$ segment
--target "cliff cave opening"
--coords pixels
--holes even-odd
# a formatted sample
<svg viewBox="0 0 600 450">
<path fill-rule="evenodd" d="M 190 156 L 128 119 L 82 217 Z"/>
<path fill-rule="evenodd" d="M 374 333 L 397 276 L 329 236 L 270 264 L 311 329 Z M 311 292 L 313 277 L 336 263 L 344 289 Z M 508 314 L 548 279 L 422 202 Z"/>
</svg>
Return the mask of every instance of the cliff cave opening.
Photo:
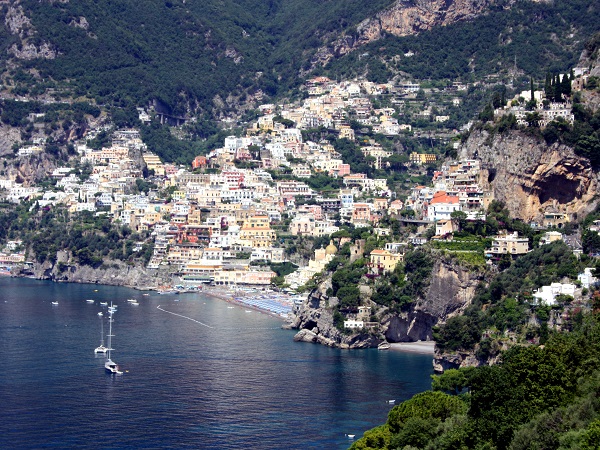
<svg viewBox="0 0 600 450">
<path fill-rule="evenodd" d="M 560 175 L 552 175 L 537 183 L 537 187 L 540 193 L 539 196 L 540 203 L 543 204 L 549 201 L 554 200 L 561 204 L 565 204 L 571 202 L 577 197 L 577 193 L 579 186 L 579 182 L 576 180 L 570 180 Z"/>
<path fill-rule="evenodd" d="M 317 327 L 317 323 L 315 321 L 311 320 L 310 320 L 306 322 L 303 327 L 305 329 L 311 330 L 316 327 Z"/>
</svg>

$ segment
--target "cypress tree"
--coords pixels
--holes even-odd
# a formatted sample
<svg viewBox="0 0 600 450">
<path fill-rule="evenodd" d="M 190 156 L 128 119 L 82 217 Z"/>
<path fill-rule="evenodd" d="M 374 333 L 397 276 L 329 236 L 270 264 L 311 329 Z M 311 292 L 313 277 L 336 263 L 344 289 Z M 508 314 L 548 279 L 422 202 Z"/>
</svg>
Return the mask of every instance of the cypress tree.
<svg viewBox="0 0 600 450">
<path fill-rule="evenodd" d="M 561 90 L 564 95 L 569 96 L 571 95 L 571 83 L 567 74 L 566 73 L 563 75 L 563 79 L 561 85 Z"/>
<path fill-rule="evenodd" d="M 562 94 L 561 88 L 560 79 L 558 74 L 556 74 L 554 80 L 554 101 L 560 101 Z"/>
<path fill-rule="evenodd" d="M 530 94 L 531 96 L 530 101 L 533 103 L 531 104 L 535 104 L 534 89 L 534 87 L 533 78 L 530 78 Z"/>
<path fill-rule="evenodd" d="M 544 89 L 545 95 L 547 99 L 551 99 L 552 95 L 551 88 L 552 90 L 551 81 L 551 76 L 549 72 L 547 72 L 545 82 Z"/>
</svg>

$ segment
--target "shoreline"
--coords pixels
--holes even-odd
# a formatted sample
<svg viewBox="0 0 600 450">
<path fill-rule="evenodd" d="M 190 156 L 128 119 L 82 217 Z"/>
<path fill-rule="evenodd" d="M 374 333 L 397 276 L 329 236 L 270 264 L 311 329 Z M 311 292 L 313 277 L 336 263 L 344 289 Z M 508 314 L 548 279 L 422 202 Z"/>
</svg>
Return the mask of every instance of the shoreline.
<svg viewBox="0 0 600 450">
<path fill-rule="evenodd" d="M 429 354 L 434 355 L 435 343 L 434 341 L 418 341 L 416 342 L 412 342 L 390 343 L 391 347 L 390 350 L 396 351 L 400 351 L 410 353 Z"/>
<path fill-rule="evenodd" d="M 278 314 L 271 311 L 254 306 L 235 299 L 236 292 L 228 290 L 226 292 L 222 289 L 206 286 L 199 290 L 198 289 L 198 293 L 204 293 L 207 295 L 217 298 L 226 302 L 271 316 L 279 319 L 286 323 L 289 323 L 289 318 L 285 318 Z"/>
<path fill-rule="evenodd" d="M 237 292 L 217 287 L 207 286 L 203 286 L 194 293 L 203 293 L 209 296 L 217 298 L 226 302 L 277 318 L 285 323 L 289 323 L 290 319 L 273 312 L 235 299 L 236 295 L 244 295 Z M 128 288 L 142 292 L 151 292 L 160 293 L 160 286 L 138 286 L 125 283 L 104 283 L 97 281 L 81 281 L 59 280 L 48 278 L 42 278 L 31 275 L 26 275 L 18 273 L 11 273 L 6 275 L 12 278 L 28 278 L 41 281 L 50 281 L 56 283 L 62 283 L 85 284 L 104 286 L 118 286 Z"/>
</svg>

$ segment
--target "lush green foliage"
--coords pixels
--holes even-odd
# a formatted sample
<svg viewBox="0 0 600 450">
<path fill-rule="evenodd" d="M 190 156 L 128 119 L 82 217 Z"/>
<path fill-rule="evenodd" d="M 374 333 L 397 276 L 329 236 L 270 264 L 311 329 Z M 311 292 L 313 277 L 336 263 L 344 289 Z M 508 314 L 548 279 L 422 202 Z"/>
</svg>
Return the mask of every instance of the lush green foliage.
<svg viewBox="0 0 600 450">
<path fill-rule="evenodd" d="M 434 335 L 438 348 L 443 351 L 451 351 L 461 349 L 471 349 L 480 341 L 483 331 L 491 327 L 501 331 L 507 330 L 518 331 L 523 327 L 532 307 L 530 303 L 533 290 L 544 285 L 548 285 L 566 276 L 575 279 L 582 264 L 576 260 L 571 251 L 563 242 L 559 241 L 536 249 L 518 259 L 508 268 L 497 276 L 488 286 L 480 285 L 471 306 L 466 310 L 464 315 L 450 318 L 445 325 L 435 329 Z M 538 333 L 542 330 L 531 330 Z"/>
<path fill-rule="evenodd" d="M 81 212 L 72 216 L 63 208 L 45 208 L 41 210 L 32 204 L 23 204 L 16 207 L 8 206 L 0 210 L 0 241 L 17 238 L 22 239 L 25 247 L 30 250 L 37 262 L 42 263 L 46 261 L 56 262 L 57 251 L 68 250 L 80 264 L 99 268 L 105 259 L 116 259 L 133 263 L 136 259 L 147 263 L 152 255 L 153 243 L 144 243 L 141 252 L 135 254 L 133 247 L 135 242 L 145 241 L 143 237 L 132 233 L 131 229 L 112 224 L 107 216 L 97 216 L 89 212 Z"/>
<path fill-rule="evenodd" d="M 536 77 L 549 71 L 553 73 L 563 73 L 575 64 L 585 41 L 600 29 L 600 25 L 595 18 L 598 7 L 598 0 L 576 0 L 567 2 L 535 2 L 521 1 L 509 7 L 505 1 L 496 2 L 489 13 L 468 21 L 434 29 L 414 36 L 398 37 L 389 36 L 365 47 L 362 51 L 352 53 L 330 64 L 330 73 L 348 78 L 367 72 L 368 77 L 376 81 L 387 79 L 396 71 L 402 71 L 420 79 L 472 79 L 477 76 L 510 71 L 515 65 L 527 74 Z M 409 51 L 415 54 L 411 57 L 402 57 Z"/>
<path fill-rule="evenodd" d="M 50 42 L 59 54 L 55 60 L 35 60 L 22 65 L 38 67 L 43 79 L 51 79 L 68 84 L 76 95 L 90 95 L 101 103 L 121 106 L 142 104 L 150 100 L 157 100 L 161 111 L 182 116 L 188 107 L 199 110 L 211 110 L 216 96 L 224 98 L 229 94 L 243 95 L 261 90 L 270 96 L 297 83 L 297 74 L 303 63 L 322 42 L 323 37 L 353 25 L 391 3 L 391 0 L 379 0 L 367 3 L 355 0 L 334 3 L 311 0 L 277 0 L 269 2 L 250 0 L 224 3 L 212 0 L 200 2 L 149 0 L 142 4 L 132 0 L 113 2 L 106 0 L 67 2 L 38 2 L 34 0 L 23 0 L 21 4 L 36 30 L 35 43 Z M 75 26 L 81 16 L 88 22 L 87 29 Z M 15 40 L 3 29 L 8 45 Z"/>
<path fill-rule="evenodd" d="M 429 449 L 488 448 L 521 450 L 537 448 L 584 449 L 597 449 L 600 412 L 600 361 L 597 356 L 600 346 L 600 325 L 594 317 L 587 316 L 572 332 L 552 335 L 544 347 L 514 347 L 503 355 L 499 365 L 446 371 L 443 375 L 434 377 L 433 389 L 457 394 L 466 392 L 455 397 L 435 391 L 419 394 L 392 409 L 385 425 L 365 433 L 365 437 L 354 443 L 352 449 L 389 449 L 402 448 Z"/>
</svg>

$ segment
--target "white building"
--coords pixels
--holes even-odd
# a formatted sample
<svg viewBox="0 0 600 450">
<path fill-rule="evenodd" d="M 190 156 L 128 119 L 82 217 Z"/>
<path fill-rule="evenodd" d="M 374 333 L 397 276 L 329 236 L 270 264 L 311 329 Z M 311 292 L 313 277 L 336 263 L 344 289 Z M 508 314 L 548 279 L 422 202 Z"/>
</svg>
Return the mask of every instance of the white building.
<svg viewBox="0 0 600 450">
<path fill-rule="evenodd" d="M 583 273 L 578 274 L 578 279 L 581 283 L 581 287 L 588 289 L 592 286 L 596 284 L 598 280 L 594 275 L 594 268 L 585 268 Z"/>
<path fill-rule="evenodd" d="M 552 305 L 556 304 L 556 297 L 559 295 L 568 295 L 572 297 L 574 296 L 576 287 L 574 284 L 569 284 L 553 283 L 549 286 L 543 286 L 535 292 L 533 293 L 533 297 L 542 305 Z"/>
</svg>

